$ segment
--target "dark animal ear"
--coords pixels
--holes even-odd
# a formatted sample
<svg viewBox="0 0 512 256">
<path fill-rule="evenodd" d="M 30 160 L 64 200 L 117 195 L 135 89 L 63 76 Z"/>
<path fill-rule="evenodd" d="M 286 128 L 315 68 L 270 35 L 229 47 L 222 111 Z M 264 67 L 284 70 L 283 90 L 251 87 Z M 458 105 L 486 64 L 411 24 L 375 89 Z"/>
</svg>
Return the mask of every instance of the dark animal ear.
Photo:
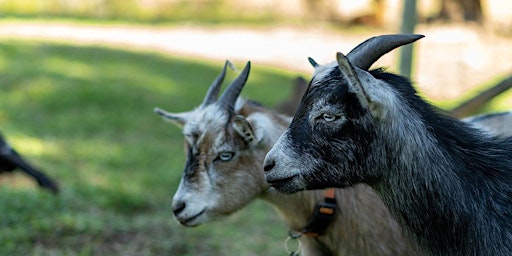
<svg viewBox="0 0 512 256">
<path fill-rule="evenodd" d="M 342 75 L 344 76 L 348 83 L 349 91 L 350 91 L 356 94 L 362 107 L 368 109 L 377 120 L 382 118 L 384 114 L 385 104 L 389 99 L 381 99 L 381 93 L 376 93 L 380 86 L 380 82 L 372 76 L 366 71 L 358 69 L 359 74 L 350 62 L 346 56 L 339 52 L 338 51 L 336 58 L 338 63 L 338 67 Z M 363 75 L 363 77 L 359 76 Z"/>
<path fill-rule="evenodd" d="M 248 145 L 257 143 L 256 137 L 251 125 L 250 124 L 247 119 L 240 115 L 236 115 L 233 122 L 233 127 L 236 132 L 243 138 L 244 142 Z"/>
<path fill-rule="evenodd" d="M 165 120 L 170 122 L 181 128 L 186 124 L 189 118 L 190 114 L 190 112 L 175 113 L 171 113 L 163 110 L 159 108 L 154 108 L 154 112 L 159 115 Z"/>
<path fill-rule="evenodd" d="M 313 58 L 309 57 L 308 56 L 308 60 L 310 64 L 311 64 L 313 68 L 317 68 L 319 65 Z"/>
<path fill-rule="evenodd" d="M 363 107 L 367 107 L 371 101 L 371 99 L 359 79 L 352 65 L 349 61 L 346 56 L 339 52 L 338 51 L 336 58 L 338 63 L 338 67 L 342 75 L 348 80 L 349 90 L 356 94 L 358 97 L 360 102 Z"/>
</svg>

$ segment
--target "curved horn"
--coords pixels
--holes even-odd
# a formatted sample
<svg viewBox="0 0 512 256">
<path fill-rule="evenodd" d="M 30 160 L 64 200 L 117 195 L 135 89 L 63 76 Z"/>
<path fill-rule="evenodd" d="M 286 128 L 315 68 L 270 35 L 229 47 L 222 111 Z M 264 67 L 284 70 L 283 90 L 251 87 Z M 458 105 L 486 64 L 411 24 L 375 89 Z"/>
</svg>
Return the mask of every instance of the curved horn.
<svg viewBox="0 0 512 256">
<path fill-rule="evenodd" d="M 351 64 L 359 68 L 364 70 L 368 70 L 378 59 L 387 53 L 396 48 L 413 42 L 424 37 L 424 35 L 412 34 L 393 34 L 391 35 L 385 35 L 373 37 L 363 42 L 357 46 L 347 54 L 347 58 L 350 60 Z"/>
<path fill-rule="evenodd" d="M 236 101 L 242 89 L 246 82 L 249 75 L 250 69 L 250 62 L 249 60 L 241 73 L 229 86 L 225 91 L 219 100 L 218 103 L 223 105 L 230 111 L 234 110 L 235 104 Z"/>
<path fill-rule="evenodd" d="M 226 74 L 226 70 L 228 66 L 232 69 L 234 69 L 234 67 L 232 63 L 228 60 L 226 60 L 225 64 L 221 73 L 213 82 L 210 86 L 205 97 L 201 106 L 206 106 L 216 101 L 220 90 L 220 88 L 224 79 Z"/>
<path fill-rule="evenodd" d="M 319 65 L 313 58 L 309 57 L 308 56 L 308 60 L 311 65 L 315 68 L 317 68 Z"/>
</svg>

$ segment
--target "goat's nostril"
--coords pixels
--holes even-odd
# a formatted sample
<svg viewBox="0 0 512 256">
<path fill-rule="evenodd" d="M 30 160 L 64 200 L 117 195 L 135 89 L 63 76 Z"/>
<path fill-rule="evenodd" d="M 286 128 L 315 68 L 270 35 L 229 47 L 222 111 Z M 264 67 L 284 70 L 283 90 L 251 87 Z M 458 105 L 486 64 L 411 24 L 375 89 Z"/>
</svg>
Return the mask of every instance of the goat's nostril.
<svg viewBox="0 0 512 256">
<path fill-rule="evenodd" d="M 185 209 L 186 205 L 184 201 L 177 201 L 179 202 L 174 202 L 172 205 L 172 210 L 175 215 L 179 214 L 179 213 Z"/>
<path fill-rule="evenodd" d="M 276 163 L 272 160 L 267 160 L 269 161 L 265 161 L 264 166 L 264 171 L 267 172 L 274 168 L 275 164 Z"/>
</svg>

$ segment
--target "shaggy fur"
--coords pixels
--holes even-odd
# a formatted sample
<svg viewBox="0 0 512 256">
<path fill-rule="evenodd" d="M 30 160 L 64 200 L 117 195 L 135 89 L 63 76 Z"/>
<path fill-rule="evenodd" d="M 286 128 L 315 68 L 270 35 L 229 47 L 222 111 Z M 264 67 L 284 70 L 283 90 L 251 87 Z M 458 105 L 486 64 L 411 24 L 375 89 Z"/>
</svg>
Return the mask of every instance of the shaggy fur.
<svg viewBox="0 0 512 256">
<path fill-rule="evenodd" d="M 306 189 L 317 189 L 335 186 L 345 188 L 361 183 L 368 184 L 377 191 L 396 219 L 427 255 L 512 255 L 512 138 L 495 137 L 447 115 L 420 98 L 408 79 L 380 70 L 366 71 L 352 66 L 344 56 L 339 54 L 337 63 L 331 63 L 314 76 L 291 124 L 268 154 L 265 161 L 266 180 L 278 190 L 290 193 Z"/>
<path fill-rule="evenodd" d="M 227 216 L 241 209 L 258 197 L 271 204 L 283 218 L 290 229 L 300 231 L 308 222 L 317 203 L 323 201 L 324 190 L 306 191 L 290 195 L 280 193 L 271 188 L 265 180 L 262 165 L 265 155 L 290 122 L 290 118 L 267 109 L 256 103 L 239 98 L 233 113 L 227 115 L 220 105 L 215 104 L 199 107 L 189 112 L 173 114 L 169 112 L 162 116 L 183 128 L 187 160 L 180 184 L 173 198 L 173 211 L 177 220 L 185 226 L 195 226 Z M 318 237 L 301 236 L 300 240 L 302 244 L 301 255 L 417 255 L 417 251 L 403 235 L 400 228 L 376 193 L 366 185 L 359 185 L 352 188 L 336 189 L 336 199 L 339 207 L 333 221 L 323 235 Z M 287 232 L 283 229 L 283 242 Z M 232 153 L 223 156 L 227 152 Z"/>
</svg>

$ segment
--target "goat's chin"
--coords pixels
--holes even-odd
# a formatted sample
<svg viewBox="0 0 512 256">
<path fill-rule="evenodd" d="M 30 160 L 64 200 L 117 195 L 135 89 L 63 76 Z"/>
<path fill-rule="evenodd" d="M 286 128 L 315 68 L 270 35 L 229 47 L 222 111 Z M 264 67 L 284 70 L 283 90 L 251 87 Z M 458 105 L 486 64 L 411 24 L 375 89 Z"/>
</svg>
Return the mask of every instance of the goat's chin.
<svg viewBox="0 0 512 256">
<path fill-rule="evenodd" d="M 289 194 L 292 193 L 298 192 L 306 189 L 305 185 L 301 176 L 299 175 L 295 175 L 297 176 L 288 177 L 290 178 L 280 180 L 277 182 L 270 183 L 271 187 L 280 192 Z"/>
<path fill-rule="evenodd" d="M 321 180 L 308 180 L 306 176 L 305 181 L 305 190 L 315 190 L 331 188 L 343 188 L 350 187 L 354 185 L 351 181 L 343 179 Z"/>
<path fill-rule="evenodd" d="M 175 216 L 175 219 L 182 225 L 188 227 L 196 227 L 204 223 L 209 221 L 211 219 L 205 213 L 205 209 L 197 214 L 192 216 L 183 217 Z"/>
<path fill-rule="evenodd" d="M 302 187 L 298 187 L 291 185 L 283 185 L 285 186 L 280 185 L 280 186 L 274 188 L 279 192 L 289 194 L 294 193 L 305 190 L 306 189 Z"/>
<path fill-rule="evenodd" d="M 226 211 L 220 212 L 215 210 L 209 209 L 208 209 L 197 215 L 197 216 L 188 219 L 184 219 L 174 218 L 182 225 L 188 227 L 196 227 L 201 225 L 207 223 L 215 221 L 222 220 L 229 216 L 233 213 L 237 211 L 237 209 Z"/>
<path fill-rule="evenodd" d="M 202 224 L 203 223 L 193 223 L 183 222 L 179 222 L 180 224 L 186 227 L 193 228 L 191 227 L 196 227 Z"/>
</svg>

